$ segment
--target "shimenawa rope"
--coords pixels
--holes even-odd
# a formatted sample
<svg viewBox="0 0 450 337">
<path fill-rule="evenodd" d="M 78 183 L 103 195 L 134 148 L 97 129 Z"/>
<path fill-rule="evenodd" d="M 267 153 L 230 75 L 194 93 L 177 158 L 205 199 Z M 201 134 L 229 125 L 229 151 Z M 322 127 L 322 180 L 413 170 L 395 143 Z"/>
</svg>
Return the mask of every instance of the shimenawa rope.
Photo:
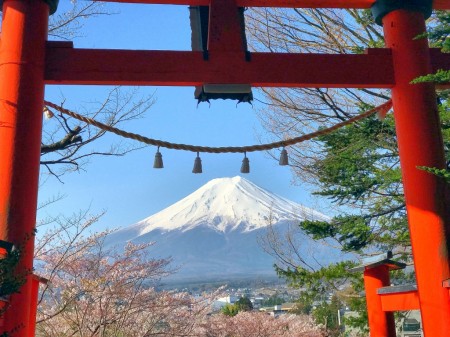
<svg viewBox="0 0 450 337">
<path fill-rule="evenodd" d="M 336 124 L 330 127 L 326 128 L 301 136 L 271 143 L 236 147 L 212 147 L 173 143 L 165 141 L 150 138 L 137 134 L 129 132 L 104 124 L 93 119 L 82 116 L 74 112 L 59 106 L 49 101 L 43 101 L 46 106 L 86 123 L 92 125 L 109 132 L 150 145 L 171 149 L 207 153 L 240 153 L 260 151 L 265 151 L 273 149 L 292 145 L 324 135 L 368 117 L 378 112 L 386 112 L 391 109 L 393 101 L 389 100 L 379 106 L 365 112 L 347 120 Z"/>
</svg>

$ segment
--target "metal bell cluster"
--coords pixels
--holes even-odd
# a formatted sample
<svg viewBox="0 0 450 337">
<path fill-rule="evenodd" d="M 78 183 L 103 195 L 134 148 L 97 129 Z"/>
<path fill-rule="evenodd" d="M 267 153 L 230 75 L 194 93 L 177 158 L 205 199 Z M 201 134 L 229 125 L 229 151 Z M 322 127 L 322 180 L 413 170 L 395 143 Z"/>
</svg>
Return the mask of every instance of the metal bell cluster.
<svg viewBox="0 0 450 337">
<path fill-rule="evenodd" d="M 159 145 L 157 151 L 155 155 L 153 168 L 159 169 L 164 168 L 164 166 L 161 152 L 159 150 Z M 202 162 L 198 151 L 195 159 L 193 168 L 191 173 L 197 174 L 202 173 Z M 244 157 L 242 161 L 240 172 L 244 174 L 250 173 L 250 165 L 249 160 L 246 155 L 246 152 L 244 152 Z M 284 146 L 280 154 L 279 165 L 284 166 L 289 165 L 288 154 Z"/>
</svg>

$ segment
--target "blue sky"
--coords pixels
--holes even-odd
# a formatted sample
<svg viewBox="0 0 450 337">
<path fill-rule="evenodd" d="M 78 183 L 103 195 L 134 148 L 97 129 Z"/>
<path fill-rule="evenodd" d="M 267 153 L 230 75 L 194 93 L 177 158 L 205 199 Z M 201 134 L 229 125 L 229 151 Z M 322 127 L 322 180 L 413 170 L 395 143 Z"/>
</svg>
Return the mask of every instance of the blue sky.
<svg viewBox="0 0 450 337">
<path fill-rule="evenodd" d="M 191 174 L 195 153 L 162 149 L 165 168 L 160 171 L 152 168 L 156 147 L 148 147 L 121 157 L 94 157 L 86 168 L 86 172 L 71 173 L 63 177 L 63 184 L 52 178 L 41 185 L 39 199 L 43 202 L 54 195 L 63 194 L 66 198 L 51 207 L 45 208 L 39 215 L 62 213 L 67 215 L 89 207 L 93 213 L 107 210 L 106 214 L 96 226 L 97 230 L 129 225 L 159 211 L 191 193 L 211 179 L 239 175 L 243 154 L 201 154 L 204 174 Z M 237 146 L 259 144 L 258 135 L 265 136 L 256 115 L 261 103 L 255 101 L 253 107 L 248 104 L 236 105 L 236 101 L 212 101 L 211 107 L 204 103 L 199 106 L 193 96 L 194 87 L 142 87 L 139 91 L 140 95 L 154 94 L 157 101 L 142 120 L 130 122 L 122 127 L 128 131 L 167 141 L 209 146 Z M 85 36 L 74 40 L 75 47 L 82 48 L 147 49 L 152 50 L 190 50 L 190 33 L 188 8 L 183 6 L 140 5 L 134 4 L 108 4 L 107 9 L 118 14 L 86 20 L 83 32 Z M 243 176 L 268 190 L 297 202 L 314 207 L 317 205 L 303 187 L 293 186 L 291 173 L 288 167 L 281 167 L 264 152 L 248 153 L 252 172 Z M 46 99 L 58 103 L 65 97 L 65 107 L 71 109 L 83 106 L 83 102 L 101 101 L 112 87 L 88 86 L 46 86 Z M 109 135 L 101 140 L 102 144 L 121 141 L 114 135 Z M 59 13 L 71 4 L 65 1 L 60 4 Z"/>
</svg>

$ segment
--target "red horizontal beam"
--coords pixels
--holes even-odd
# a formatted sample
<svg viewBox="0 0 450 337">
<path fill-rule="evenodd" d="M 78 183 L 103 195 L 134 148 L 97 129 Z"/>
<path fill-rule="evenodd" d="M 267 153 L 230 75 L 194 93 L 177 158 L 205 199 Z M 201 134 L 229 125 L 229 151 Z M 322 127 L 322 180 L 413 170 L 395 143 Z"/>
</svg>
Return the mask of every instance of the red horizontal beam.
<svg viewBox="0 0 450 337">
<path fill-rule="evenodd" d="M 417 290 L 412 291 L 398 293 L 379 294 L 381 301 L 383 311 L 388 312 L 399 311 L 416 310 L 420 310 L 419 298 Z"/>
<path fill-rule="evenodd" d="M 237 5 L 241 7 L 267 7 L 302 8 L 358 8 L 363 9 L 372 7 L 371 6 L 376 0 L 237 0 Z M 192 5 L 190 6 L 209 5 L 210 0 L 95 0 L 98 1 L 108 2 L 127 3 L 152 4 Z M 433 0 L 433 8 L 442 10 L 446 9 L 450 9 L 450 0 Z"/>
<path fill-rule="evenodd" d="M 251 53 L 251 61 L 246 62 L 242 53 L 209 53 L 209 60 L 205 61 L 202 52 L 180 51 L 149 51 L 81 49 L 67 48 L 68 44 L 49 43 L 47 49 L 45 80 L 47 84 L 84 84 L 107 85 L 143 85 L 166 86 L 194 86 L 206 83 L 234 84 L 247 83 L 257 87 L 300 87 L 391 88 L 394 82 L 390 51 L 386 49 L 371 50 L 368 54 L 362 55 L 293 54 L 269 53 Z"/>
<path fill-rule="evenodd" d="M 430 48 L 431 63 L 434 70 L 435 71 L 436 71 L 440 69 L 446 70 L 450 70 L 450 53 L 442 53 L 439 48 Z"/>
</svg>

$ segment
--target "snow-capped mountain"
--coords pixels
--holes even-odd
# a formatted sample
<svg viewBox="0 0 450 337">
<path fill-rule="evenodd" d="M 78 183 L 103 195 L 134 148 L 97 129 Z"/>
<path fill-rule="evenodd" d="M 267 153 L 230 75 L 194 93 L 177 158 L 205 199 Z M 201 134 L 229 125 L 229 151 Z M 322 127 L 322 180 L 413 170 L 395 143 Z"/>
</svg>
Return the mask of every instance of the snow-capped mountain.
<svg viewBox="0 0 450 337">
<path fill-rule="evenodd" d="M 268 228 L 274 228 L 278 231 L 282 232 L 292 225 L 304 219 L 327 220 L 325 215 L 262 189 L 253 183 L 238 176 L 232 178 L 222 178 L 212 180 L 188 196 L 163 210 L 137 223 L 122 229 L 110 235 L 107 240 L 108 245 L 123 245 L 129 241 L 139 243 L 155 241 L 155 245 L 150 248 L 153 254 L 159 257 L 171 256 L 179 270 L 176 276 L 186 278 L 225 278 L 247 275 L 274 275 L 273 267 L 274 259 L 262 250 L 257 239 L 267 234 Z M 328 261 L 338 259 L 334 257 L 338 252 L 317 243 L 301 233 L 303 243 L 299 249 L 305 253 L 306 259 L 312 258 L 311 249 L 315 252 L 315 258 L 324 258 Z"/>
</svg>

